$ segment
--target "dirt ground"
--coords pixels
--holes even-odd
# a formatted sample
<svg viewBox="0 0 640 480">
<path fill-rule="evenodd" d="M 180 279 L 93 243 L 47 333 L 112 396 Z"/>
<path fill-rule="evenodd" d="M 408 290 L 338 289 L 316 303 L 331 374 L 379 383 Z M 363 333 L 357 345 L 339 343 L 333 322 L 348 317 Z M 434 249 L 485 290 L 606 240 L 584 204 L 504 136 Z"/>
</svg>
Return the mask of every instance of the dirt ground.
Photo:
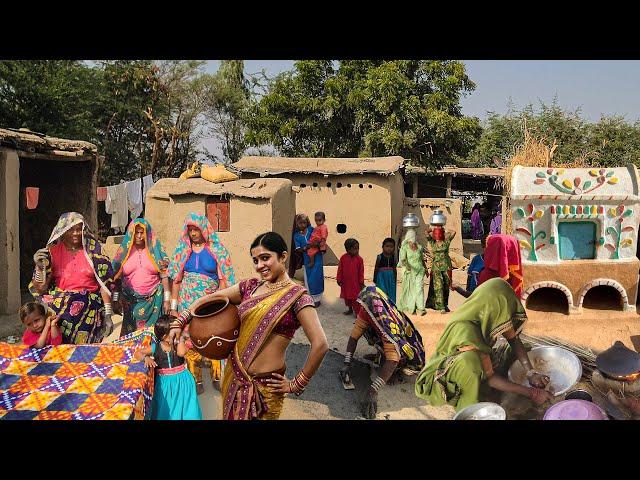
<svg viewBox="0 0 640 480">
<path fill-rule="evenodd" d="M 343 316 L 344 305 L 339 296 L 339 288 L 332 276 L 328 268 L 323 303 L 317 310 L 329 342 L 330 349 L 320 369 L 303 395 L 299 397 L 291 396 L 286 398 L 281 419 L 359 419 L 358 402 L 365 394 L 368 387 L 371 370 L 369 363 L 363 360 L 363 355 L 375 352 L 364 340 L 359 341 L 352 374 L 357 390 L 345 391 L 342 387 L 337 373 L 342 364 L 346 343 L 354 321 L 353 317 Z M 602 305 L 607 305 L 610 299 L 602 298 L 600 304 L 596 298 L 582 315 L 572 316 L 559 313 L 561 309 L 551 304 L 534 305 L 527 310 L 529 318 L 525 330 L 527 334 L 552 336 L 590 347 L 596 351 L 606 349 L 617 340 L 623 341 L 629 348 L 640 349 L 640 316 L 634 312 L 628 313 L 598 309 Z M 383 387 L 379 392 L 378 419 L 451 419 L 455 413 L 452 407 L 431 407 L 415 396 L 413 383 L 416 377 L 408 377 L 403 384 Z M 411 316 L 412 320 L 422 335 L 428 358 L 431 354 L 450 315 L 429 310 L 426 316 Z M 303 365 L 309 349 L 308 341 L 300 328 L 287 352 L 287 376 L 292 377 Z M 205 380 L 205 393 L 199 397 L 205 419 L 220 419 L 220 393 Z M 509 418 L 532 418 L 532 406 L 528 400 L 508 398 L 503 403 L 511 403 L 513 413 Z M 4 341 L 8 334 L 20 334 L 22 330 L 15 316 L 0 318 L 0 325 L 4 325 L 0 335 L 0 341 Z M 450 307 L 454 311 L 466 300 L 456 292 L 451 292 Z M 466 271 L 454 271 L 454 282 L 462 284 L 466 283 Z M 115 316 L 116 326 L 114 339 L 119 331 L 120 317 Z"/>
</svg>

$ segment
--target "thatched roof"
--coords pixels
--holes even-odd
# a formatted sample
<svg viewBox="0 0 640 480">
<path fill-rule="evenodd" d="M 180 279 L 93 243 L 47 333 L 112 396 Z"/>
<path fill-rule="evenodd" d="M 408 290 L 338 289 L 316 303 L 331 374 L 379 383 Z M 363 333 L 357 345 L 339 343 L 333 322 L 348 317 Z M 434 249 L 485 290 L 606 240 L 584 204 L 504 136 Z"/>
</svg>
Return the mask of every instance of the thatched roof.
<svg viewBox="0 0 640 480">
<path fill-rule="evenodd" d="M 97 147 L 93 144 L 83 141 L 63 139 L 51 137 L 24 129 L 6 129 L 0 128 L 0 146 L 12 148 L 26 154 L 60 157 L 71 159 L 75 157 L 95 157 L 97 154 Z"/>
<path fill-rule="evenodd" d="M 196 195 L 231 196 L 261 199 L 268 199 L 272 198 L 280 191 L 287 188 L 291 189 L 292 185 L 291 181 L 286 179 L 249 179 L 233 181 L 221 183 L 213 183 L 201 178 L 184 179 L 172 178 L 164 178 L 155 183 L 146 196 L 150 198 L 166 198 L 169 196 L 175 196 L 192 194 Z"/>
<path fill-rule="evenodd" d="M 502 168 L 494 168 L 490 167 L 482 168 L 446 167 L 433 171 L 429 171 L 422 167 L 412 166 L 406 166 L 406 174 L 412 174 L 421 173 L 431 175 L 441 175 L 439 176 L 448 175 L 455 176 L 478 177 L 500 178 L 504 178 L 506 169 Z"/>
<path fill-rule="evenodd" d="M 275 176 L 290 173 L 307 174 L 316 173 L 328 175 L 340 175 L 374 173 L 387 176 L 394 174 L 403 166 L 404 159 L 398 156 L 388 157 L 358 158 L 298 158 L 247 156 L 242 158 L 231 166 L 242 173 L 254 173 L 263 176 Z"/>
</svg>

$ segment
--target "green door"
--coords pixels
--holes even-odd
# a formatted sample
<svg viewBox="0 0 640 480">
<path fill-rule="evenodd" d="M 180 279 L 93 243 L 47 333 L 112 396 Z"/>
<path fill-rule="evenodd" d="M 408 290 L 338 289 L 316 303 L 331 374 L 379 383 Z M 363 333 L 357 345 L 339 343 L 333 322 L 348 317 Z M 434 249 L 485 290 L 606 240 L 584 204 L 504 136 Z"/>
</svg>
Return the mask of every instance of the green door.
<svg viewBox="0 0 640 480">
<path fill-rule="evenodd" d="M 593 222 L 586 221 L 582 222 L 560 222 L 558 226 L 560 259 L 564 260 L 583 259 L 594 259 L 596 248 L 596 224 Z"/>
</svg>

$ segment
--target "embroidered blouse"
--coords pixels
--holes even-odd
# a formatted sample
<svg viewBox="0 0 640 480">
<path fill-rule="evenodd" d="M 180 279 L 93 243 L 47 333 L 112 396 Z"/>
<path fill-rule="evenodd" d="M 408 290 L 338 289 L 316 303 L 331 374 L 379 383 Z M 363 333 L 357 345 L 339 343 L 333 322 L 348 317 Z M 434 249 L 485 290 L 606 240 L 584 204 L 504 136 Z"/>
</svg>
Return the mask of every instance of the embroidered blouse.
<svg viewBox="0 0 640 480">
<path fill-rule="evenodd" d="M 292 339 L 296 331 L 300 326 L 297 316 L 298 312 L 303 308 L 309 306 L 314 306 L 314 302 L 311 296 L 306 293 L 300 297 L 289 311 L 284 315 L 280 321 L 274 328 L 272 333 L 291 339 Z M 262 283 L 259 279 L 251 278 L 240 282 L 239 286 L 242 299 L 243 302 L 249 300 L 255 291 Z"/>
<path fill-rule="evenodd" d="M 203 274 L 215 280 L 218 280 L 217 265 L 217 261 L 206 247 L 199 252 L 192 251 L 184 267 L 184 272 L 191 272 Z"/>
</svg>

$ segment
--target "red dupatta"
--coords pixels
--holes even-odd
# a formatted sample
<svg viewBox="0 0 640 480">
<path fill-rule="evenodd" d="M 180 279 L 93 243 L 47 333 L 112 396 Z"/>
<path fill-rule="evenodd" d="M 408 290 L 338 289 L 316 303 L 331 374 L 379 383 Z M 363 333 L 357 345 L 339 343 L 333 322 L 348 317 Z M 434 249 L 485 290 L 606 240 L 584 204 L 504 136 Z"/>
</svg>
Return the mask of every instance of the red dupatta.
<svg viewBox="0 0 640 480">
<path fill-rule="evenodd" d="M 520 298 L 522 293 L 523 279 L 523 275 L 520 251 L 519 245 L 515 237 L 502 234 L 495 234 L 487 237 L 486 247 L 484 253 L 484 269 L 480 272 L 478 280 L 478 286 L 489 279 L 498 277 L 503 279 L 509 283 L 518 297 Z"/>
</svg>

